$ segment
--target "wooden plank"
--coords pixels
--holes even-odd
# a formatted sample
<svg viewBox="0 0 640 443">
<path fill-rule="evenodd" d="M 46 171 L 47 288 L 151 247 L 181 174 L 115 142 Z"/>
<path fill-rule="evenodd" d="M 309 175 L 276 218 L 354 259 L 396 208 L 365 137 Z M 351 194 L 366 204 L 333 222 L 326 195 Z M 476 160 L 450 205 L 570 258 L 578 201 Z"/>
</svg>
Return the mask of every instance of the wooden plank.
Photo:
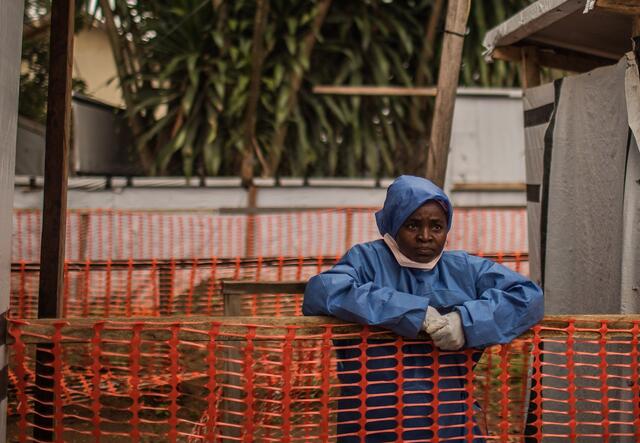
<svg viewBox="0 0 640 443">
<path fill-rule="evenodd" d="M 253 281 L 242 281 L 222 280 L 222 294 L 227 295 L 266 294 L 297 294 L 304 293 L 306 287 L 307 281 L 285 281 L 275 282 Z"/>
<path fill-rule="evenodd" d="M 451 189 L 454 192 L 522 192 L 526 191 L 526 183 L 454 183 Z"/>
<path fill-rule="evenodd" d="M 246 224 L 245 247 L 245 257 L 255 257 L 255 243 L 257 231 L 255 212 L 251 211 L 256 209 L 257 203 L 257 188 L 253 182 L 248 185 L 247 192 L 247 213 Z"/>
<path fill-rule="evenodd" d="M 584 1 L 578 0 L 548 0 L 544 2 L 535 2 L 527 7 L 521 12 L 516 14 L 487 32 L 484 43 L 496 46 L 508 46 L 520 41 L 580 10 L 584 8 Z M 492 37 L 498 37 L 494 41 Z M 524 21 L 526 16 L 528 21 Z"/>
<path fill-rule="evenodd" d="M 491 59 L 498 60 L 510 61 L 521 62 L 521 48 L 514 46 L 502 46 L 494 49 L 490 54 Z"/>
<path fill-rule="evenodd" d="M 541 74 L 537 48 L 529 46 L 522 48 L 521 53 L 522 54 L 520 67 L 521 83 L 524 89 L 541 85 Z"/>
<path fill-rule="evenodd" d="M 456 94 L 458 84 L 464 37 L 470 6 L 470 0 L 449 0 L 448 4 L 442 53 L 441 54 L 437 88 L 438 92 L 436 98 L 431 129 L 431 133 L 428 151 L 426 176 L 439 186 L 443 187 L 446 173 Z"/>
<path fill-rule="evenodd" d="M 640 15 L 640 3 L 636 0 L 596 0 L 596 7 L 607 11 L 614 12 L 619 14 L 630 15 L 635 16 Z"/>
<path fill-rule="evenodd" d="M 566 71 L 578 73 L 588 72 L 596 68 L 613 64 L 616 60 L 589 55 L 567 50 L 539 49 L 537 54 L 538 64 L 541 66 Z M 521 62 L 521 47 L 509 46 L 496 48 L 492 53 L 492 58 L 498 60 Z"/>
<path fill-rule="evenodd" d="M 635 16 L 632 21 L 632 25 L 631 36 L 634 37 L 639 37 L 640 35 L 640 14 L 639 12 L 638 16 Z"/>
<path fill-rule="evenodd" d="M 102 319 L 98 318 L 42 319 L 15 322 L 9 319 L 10 329 L 20 328 L 21 340 L 26 344 L 50 343 L 56 323 L 64 325 L 61 343 L 86 343 L 91 341 L 94 326 L 98 323 L 103 325 L 102 336 L 105 341 L 130 339 L 134 325 L 145 324 L 142 334 L 145 340 L 167 341 L 171 333 L 170 328 L 173 324 L 181 326 L 179 337 L 180 341 L 205 342 L 210 340 L 208 333 L 212 324 L 220 324 L 220 340 L 242 340 L 249 325 L 257 328 L 256 340 L 276 340 L 284 338 L 288 327 L 295 326 L 297 339 L 320 338 L 326 325 L 332 325 L 338 333 L 357 333 L 363 329 L 361 325 L 349 323 L 330 317 L 247 317 L 240 316 L 222 317 L 176 316 L 174 317 L 149 317 Z M 608 322 L 607 336 L 630 336 L 630 330 L 634 323 L 640 322 L 640 313 L 629 315 L 578 315 L 546 316 L 540 324 L 542 337 L 566 337 L 568 333 L 564 330 L 572 320 L 576 328 L 585 330 L 576 332 L 576 337 L 594 337 L 600 335 L 600 325 L 603 320 Z M 392 333 L 380 328 L 371 327 L 378 337 L 395 337 Z M 529 330 L 520 337 L 529 339 L 534 334 Z M 15 343 L 14 339 L 10 336 L 8 343 Z"/>
<path fill-rule="evenodd" d="M 571 51 L 557 51 L 555 52 L 543 50 L 538 51 L 538 63 L 543 66 L 555 69 L 581 73 L 590 71 L 599 67 L 615 64 L 616 60 L 586 54 L 582 54 Z"/>
<path fill-rule="evenodd" d="M 436 96 L 437 91 L 437 87 L 407 87 L 385 86 L 350 86 L 328 85 L 319 85 L 313 87 L 312 92 L 315 94 L 361 96 Z"/>
<path fill-rule="evenodd" d="M 65 241 L 67 194 L 67 184 L 70 122 L 74 16 L 75 3 L 67 0 L 56 0 L 52 2 L 51 24 L 49 79 L 47 109 L 47 124 L 45 148 L 45 162 L 41 248 L 41 270 L 39 284 L 38 317 L 51 318 L 59 316 L 60 310 L 59 303 L 62 284 L 62 275 L 65 252 Z"/>
<path fill-rule="evenodd" d="M 63 269 L 65 251 L 68 160 L 70 139 L 71 93 L 75 2 L 68 0 L 53 0 L 51 8 L 51 21 L 47 110 L 47 124 L 45 146 L 45 162 L 41 243 L 38 308 L 38 318 L 54 318 L 60 316 L 62 299 Z M 34 421 L 35 425 L 33 433 L 34 438 L 39 441 L 54 441 L 53 399 L 53 355 L 51 342 L 45 342 L 36 349 Z"/>
<path fill-rule="evenodd" d="M 353 240 L 352 241 L 353 235 L 353 215 L 354 213 L 352 209 L 347 209 L 345 215 L 345 241 L 344 250 L 347 251 L 351 248 Z"/>
</svg>

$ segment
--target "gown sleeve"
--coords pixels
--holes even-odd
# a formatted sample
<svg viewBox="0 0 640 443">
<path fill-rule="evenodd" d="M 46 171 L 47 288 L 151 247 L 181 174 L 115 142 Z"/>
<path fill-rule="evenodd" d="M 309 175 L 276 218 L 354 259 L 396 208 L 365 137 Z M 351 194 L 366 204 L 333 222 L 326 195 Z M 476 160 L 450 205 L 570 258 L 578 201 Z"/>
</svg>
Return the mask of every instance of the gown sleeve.
<svg viewBox="0 0 640 443">
<path fill-rule="evenodd" d="M 366 255 L 371 252 L 358 245 L 350 250 L 333 268 L 311 278 L 306 287 L 302 310 L 304 315 L 324 315 L 333 316 L 346 321 L 387 328 L 404 337 L 415 338 L 421 330 L 429 302 L 429 295 L 418 296 L 375 284 L 371 275 L 387 272 L 381 267 L 375 265 L 373 260 L 367 260 Z"/>
<path fill-rule="evenodd" d="M 465 302 L 456 308 L 461 316 L 467 347 L 482 347 L 490 345 L 508 343 L 530 328 L 542 319 L 544 311 L 543 296 L 542 291 L 535 283 L 515 272 L 501 265 L 479 257 L 469 256 L 469 265 L 475 277 L 475 287 L 477 298 Z"/>
</svg>

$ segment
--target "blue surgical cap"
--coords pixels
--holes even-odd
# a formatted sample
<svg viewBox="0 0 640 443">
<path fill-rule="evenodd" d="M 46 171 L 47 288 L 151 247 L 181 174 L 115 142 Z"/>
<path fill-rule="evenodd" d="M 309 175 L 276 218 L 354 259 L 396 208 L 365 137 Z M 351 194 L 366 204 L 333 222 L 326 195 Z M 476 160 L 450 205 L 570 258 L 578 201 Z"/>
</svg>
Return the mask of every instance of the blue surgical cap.
<svg viewBox="0 0 640 443">
<path fill-rule="evenodd" d="M 451 228 L 453 212 L 453 208 L 449 199 L 443 190 L 427 179 L 419 177 L 406 175 L 402 175 L 394 180 L 387 190 L 386 196 L 383 208 L 375 214 L 378 228 L 382 236 L 388 233 L 395 238 L 400 228 L 406 220 L 413 212 L 426 203 L 431 200 L 441 201 L 446 209 L 447 221 L 447 229 Z"/>
</svg>

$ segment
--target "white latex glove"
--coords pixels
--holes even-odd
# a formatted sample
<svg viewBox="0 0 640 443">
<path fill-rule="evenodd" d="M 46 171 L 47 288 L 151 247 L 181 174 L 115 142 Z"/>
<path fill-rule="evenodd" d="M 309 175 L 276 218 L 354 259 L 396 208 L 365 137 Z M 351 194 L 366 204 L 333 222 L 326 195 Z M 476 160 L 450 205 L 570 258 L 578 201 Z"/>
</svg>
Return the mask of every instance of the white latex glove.
<svg viewBox="0 0 640 443">
<path fill-rule="evenodd" d="M 460 315 L 457 311 L 453 311 L 441 317 L 445 324 L 441 327 L 431 332 L 427 331 L 437 347 L 443 350 L 447 350 L 452 351 L 461 349 L 465 343 L 465 338 Z"/>
<path fill-rule="evenodd" d="M 423 323 L 423 330 L 429 334 L 445 326 L 446 322 L 444 318 L 434 307 L 428 306 L 426 315 L 425 319 Z"/>
</svg>

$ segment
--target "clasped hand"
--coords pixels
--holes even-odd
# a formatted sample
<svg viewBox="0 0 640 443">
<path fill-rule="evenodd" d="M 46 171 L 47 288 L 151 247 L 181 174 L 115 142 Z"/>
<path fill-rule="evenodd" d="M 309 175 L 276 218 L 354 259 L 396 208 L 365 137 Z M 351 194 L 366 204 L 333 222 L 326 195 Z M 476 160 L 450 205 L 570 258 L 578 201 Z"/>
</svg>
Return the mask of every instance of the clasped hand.
<svg viewBox="0 0 640 443">
<path fill-rule="evenodd" d="M 461 349 L 464 345 L 465 341 L 460 314 L 456 310 L 442 316 L 435 308 L 428 306 L 427 313 L 423 326 L 423 330 L 429 334 L 436 346 L 441 349 L 452 351 Z"/>
</svg>

